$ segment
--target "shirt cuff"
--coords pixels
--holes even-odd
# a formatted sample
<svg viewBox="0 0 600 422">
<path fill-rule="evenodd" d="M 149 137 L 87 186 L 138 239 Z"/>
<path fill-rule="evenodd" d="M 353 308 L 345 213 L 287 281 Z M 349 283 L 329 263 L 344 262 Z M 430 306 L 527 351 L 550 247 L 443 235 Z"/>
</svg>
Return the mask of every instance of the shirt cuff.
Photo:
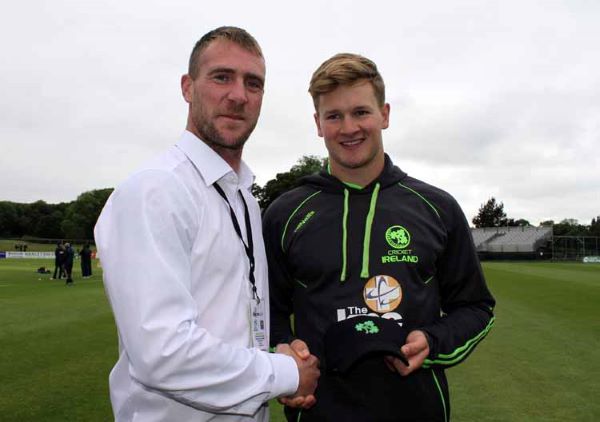
<svg viewBox="0 0 600 422">
<path fill-rule="evenodd" d="M 297 391 L 299 383 L 299 377 L 298 368 L 293 358 L 284 354 L 274 353 L 269 353 L 268 355 L 272 365 L 274 377 L 271 392 L 271 398 L 293 395 Z"/>
</svg>

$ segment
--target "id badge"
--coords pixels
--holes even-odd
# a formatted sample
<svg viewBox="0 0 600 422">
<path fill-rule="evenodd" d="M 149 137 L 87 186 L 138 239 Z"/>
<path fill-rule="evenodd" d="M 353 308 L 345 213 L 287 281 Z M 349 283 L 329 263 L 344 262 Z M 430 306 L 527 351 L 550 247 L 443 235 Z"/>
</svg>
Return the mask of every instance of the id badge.
<svg viewBox="0 0 600 422">
<path fill-rule="evenodd" d="M 261 350 L 266 351 L 268 350 L 268 346 L 267 342 L 266 333 L 265 310 L 264 301 L 260 301 L 258 304 L 256 300 L 251 300 L 251 316 L 252 332 L 253 346 Z"/>
</svg>

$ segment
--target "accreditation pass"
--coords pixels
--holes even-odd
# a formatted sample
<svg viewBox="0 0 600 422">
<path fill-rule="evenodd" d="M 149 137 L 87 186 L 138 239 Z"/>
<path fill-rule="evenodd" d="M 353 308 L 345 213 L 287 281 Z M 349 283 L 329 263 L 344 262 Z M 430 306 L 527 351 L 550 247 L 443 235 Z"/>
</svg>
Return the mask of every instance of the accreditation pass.
<svg viewBox="0 0 600 422">
<path fill-rule="evenodd" d="M 253 339 L 253 346 L 267 352 L 268 346 L 266 336 L 265 307 L 265 301 L 261 301 L 251 300 L 251 319 Z"/>
</svg>

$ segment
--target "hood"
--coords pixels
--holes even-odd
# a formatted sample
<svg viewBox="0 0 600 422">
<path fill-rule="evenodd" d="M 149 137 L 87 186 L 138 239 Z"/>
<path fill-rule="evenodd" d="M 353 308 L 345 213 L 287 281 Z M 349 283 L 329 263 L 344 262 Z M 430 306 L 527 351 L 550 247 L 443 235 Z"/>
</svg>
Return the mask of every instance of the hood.
<svg viewBox="0 0 600 422">
<path fill-rule="evenodd" d="M 342 282 L 346 281 L 348 270 L 347 249 L 348 251 L 348 226 L 349 204 L 350 191 L 354 195 L 370 195 L 370 203 L 369 210 L 365 217 L 365 228 L 363 240 L 362 262 L 360 276 L 362 278 L 370 278 L 369 265 L 371 231 L 376 211 L 379 191 L 400 182 L 408 175 L 394 165 L 386 153 L 385 158 L 384 168 L 379 176 L 368 185 L 362 188 L 348 183 L 344 183 L 330 174 L 326 167 L 318 173 L 306 177 L 301 180 L 301 184 L 310 186 L 318 192 L 322 191 L 343 196 L 340 200 L 343 201 L 342 238 L 342 257 L 340 281 Z"/>
<path fill-rule="evenodd" d="M 408 175 L 393 164 L 389 156 L 385 153 L 385 159 L 384 168 L 378 177 L 368 185 L 361 189 L 353 189 L 353 193 L 366 194 L 371 194 L 378 183 L 380 189 L 384 189 L 389 186 L 399 182 Z M 300 181 L 300 185 L 309 185 L 318 190 L 330 193 L 335 193 L 344 194 L 344 190 L 348 185 L 330 174 L 326 166 L 320 172 L 304 177 Z"/>
</svg>

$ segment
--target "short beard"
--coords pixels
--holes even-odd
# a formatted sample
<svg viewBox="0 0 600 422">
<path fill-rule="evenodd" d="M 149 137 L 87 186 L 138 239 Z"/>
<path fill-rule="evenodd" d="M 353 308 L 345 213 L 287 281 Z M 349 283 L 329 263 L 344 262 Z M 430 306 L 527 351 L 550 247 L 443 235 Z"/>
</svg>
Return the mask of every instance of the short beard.
<svg viewBox="0 0 600 422">
<path fill-rule="evenodd" d="M 205 122 L 201 125 L 196 125 L 203 141 L 213 147 L 215 147 L 233 150 L 237 150 L 242 149 L 245 143 L 248 139 L 254 128 L 254 125 L 246 132 L 232 142 L 224 139 L 214 125 L 209 122 Z"/>
</svg>

